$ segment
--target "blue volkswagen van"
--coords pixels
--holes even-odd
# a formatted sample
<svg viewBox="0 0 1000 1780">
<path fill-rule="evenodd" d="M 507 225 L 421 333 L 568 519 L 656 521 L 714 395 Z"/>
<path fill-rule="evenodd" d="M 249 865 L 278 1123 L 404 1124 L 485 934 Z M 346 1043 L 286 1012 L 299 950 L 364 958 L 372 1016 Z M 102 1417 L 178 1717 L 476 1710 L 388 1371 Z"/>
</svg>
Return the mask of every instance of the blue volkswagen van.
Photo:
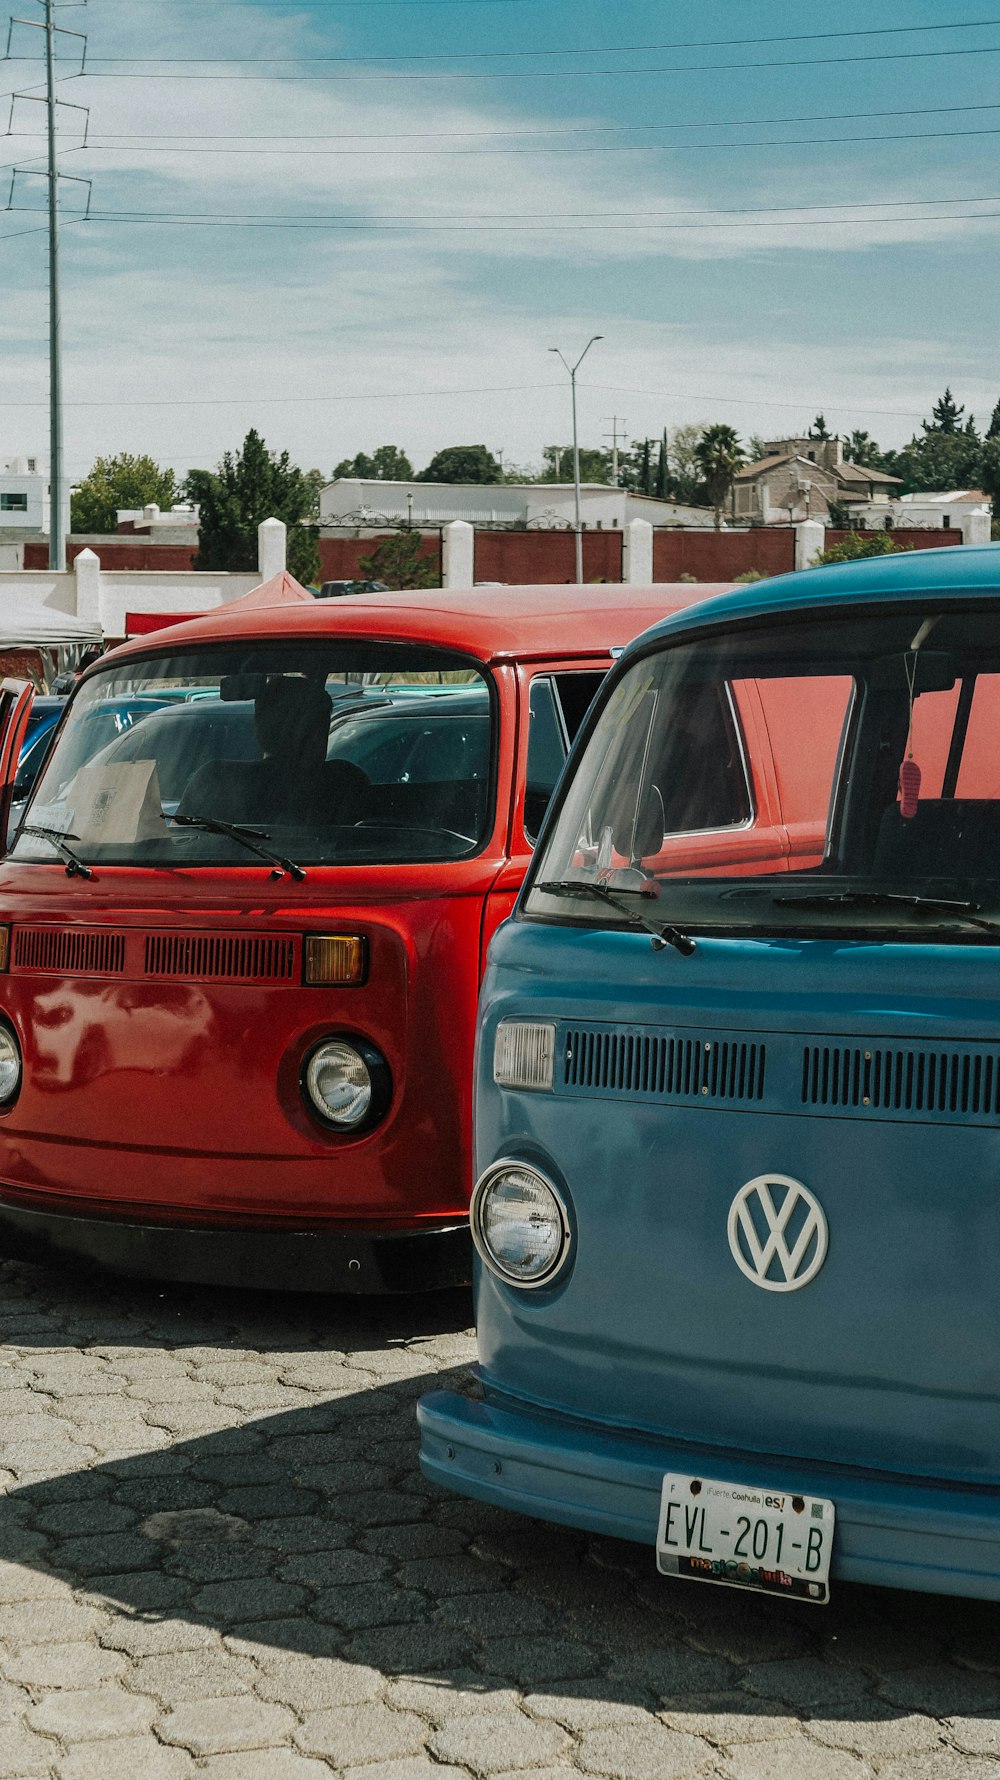
<svg viewBox="0 0 1000 1780">
<path fill-rule="evenodd" d="M 608 679 L 574 748 L 513 918 L 494 937 L 482 994 L 477 1052 L 475 1231 L 480 1397 L 433 1393 L 420 1404 L 423 1471 L 448 1488 L 531 1515 L 646 1543 L 661 1573 L 823 1603 L 837 1578 L 1000 1600 L 1000 547 L 960 547 L 809 571 L 720 596 L 669 618 L 632 644 Z"/>
</svg>

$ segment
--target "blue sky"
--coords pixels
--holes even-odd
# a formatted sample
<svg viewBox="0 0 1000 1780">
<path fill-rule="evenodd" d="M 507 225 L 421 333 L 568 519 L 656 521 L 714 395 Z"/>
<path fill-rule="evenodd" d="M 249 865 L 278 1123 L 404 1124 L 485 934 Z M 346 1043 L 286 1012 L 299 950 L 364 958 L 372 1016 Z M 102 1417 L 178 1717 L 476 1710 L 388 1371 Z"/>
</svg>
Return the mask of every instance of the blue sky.
<svg viewBox="0 0 1000 1780">
<path fill-rule="evenodd" d="M 59 12 L 63 25 L 88 32 L 88 76 L 64 80 L 62 97 L 90 107 L 90 144 L 81 150 L 77 113 L 62 113 L 63 170 L 92 178 L 94 221 L 65 227 L 63 258 L 67 462 L 81 476 L 99 451 L 144 450 L 179 469 L 212 464 L 254 424 L 272 445 L 326 471 L 352 451 L 394 441 L 420 465 L 443 443 L 484 441 L 511 463 L 538 463 L 542 445 L 568 437 L 568 386 L 550 345 L 573 354 L 600 332 L 580 379 L 581 437 L 596 444 L 617 413 L 634 439 L 679 423 L 726 419 L 745 436 L 800 430 L 821 407 L 834 428 L 864 427 L 886 444 L 907 439 L 946 382 L 984 420 L 1000 394 L 991 302 L 1000 229 L 1000 4 L 878 0 L 810 10 L 791 0 L 703 0 L 697 10 L 660 0 L 422 0 L 93 0 Z M 17 174 L 12 212 L 0 216 L 0 447 L 44 451 L 47 436 L 46 267 L 42 180 Z M 39 166 L 42 107 L 18 100 L 2 162 Z M 39 66 L 26 61 L 5 67 L 3 90 L 38 90 Z M 14 48 L 37 53 L 39 33 L 18 32 Z M 81 189 L 66 185 L 63 202 L 71 214 Z"/>
</svg>

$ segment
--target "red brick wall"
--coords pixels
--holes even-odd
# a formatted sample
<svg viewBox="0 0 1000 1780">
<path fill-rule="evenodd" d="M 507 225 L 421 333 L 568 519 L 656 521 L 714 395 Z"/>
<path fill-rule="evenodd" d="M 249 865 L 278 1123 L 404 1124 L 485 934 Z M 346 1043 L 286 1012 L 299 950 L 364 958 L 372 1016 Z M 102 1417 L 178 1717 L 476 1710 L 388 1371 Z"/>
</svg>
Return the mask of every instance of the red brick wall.
<svg viewBox="0 0 1000 1780">
<path fill-rule="evenodd" d="M 962 533 L 956 529 L 934 528 L 910 528 L 898 527 L 893 530 L 892 535 L 896 542 L 908 548 L 934 548 L 951 545 L 962 545 Z M 848 531 L 828 529 L 826 533 L 825 547 L 829 548 L 842 541 L 849 535 Z"/>
<path fill-rule="evenodd" d="M 499 581 L 510 584 L 559 584 L 575 582 L 575 537 L 570 531 L 486 531 L 476 529 L 475 576 L 477 581 Z M 583 537 L 583 572 L 585 582 L 607 581 L 620 582 L 622 569 L 622 533 L 611 530 L 584 532 Z"/>
<path fill-rule="evenodd" d="M 193 568 L 198 547 L 180 544 L 168 545 L 116 534 L 109 534 L 92 543 L 68 540 L 66 552 L 68 568 L 83 549 L 91 548 L 98 555 L 103 569 L 141 571 L 153 570 L 186 571 Z M 48 567 L 48 542 L 25 542 L 24 553 L 24 569 L 44 569 Z"/>
<path fill-rule="evenodd" d="M 361 559 L 370 556 L 380 541 L 380 537 L 362 539 L 348 537 L 322 536 L 318 539 L 320 559 L 320 580 L 364 579 L 364 573 L 360 567 Z M 440 579 L 441 535 L 435 532 L 421 535 L 421 554 L 432 563 Z M 391 532 L 388 536 L 399 535 Z"/>
<path fill-rule="evenodd" d="M 734 580 L 747 570 L 754 569 L 767 576 L 790 572 L 794 567 L 794 532 L 789 527 L 758 527 L 740 532 L 716 532 L 712 530 L 654 530 L 653 541 L 654 582 L 675 582 L 685 573 L 705 582 L 722 582 Z"/>
</svg>

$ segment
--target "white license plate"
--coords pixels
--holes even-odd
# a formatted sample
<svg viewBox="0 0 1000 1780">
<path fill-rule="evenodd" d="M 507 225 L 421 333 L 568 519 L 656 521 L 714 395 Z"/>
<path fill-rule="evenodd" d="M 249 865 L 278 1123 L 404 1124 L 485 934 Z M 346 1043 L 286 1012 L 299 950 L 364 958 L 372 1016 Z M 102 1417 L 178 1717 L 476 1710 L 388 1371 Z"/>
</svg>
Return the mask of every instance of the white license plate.
<svg viewBox="0 0 1000 1780">
<path fill-rule="evenodd" d="M 656 1549 L 659 1572 L 823 1604 L 829 1600 L 829 1572 L 835 1521 L 833 1501 L 792 1494 L 778 1488 L 762 1489 L 695 1476 L 668 1474 L 664 1477 Z"/>
</svg>

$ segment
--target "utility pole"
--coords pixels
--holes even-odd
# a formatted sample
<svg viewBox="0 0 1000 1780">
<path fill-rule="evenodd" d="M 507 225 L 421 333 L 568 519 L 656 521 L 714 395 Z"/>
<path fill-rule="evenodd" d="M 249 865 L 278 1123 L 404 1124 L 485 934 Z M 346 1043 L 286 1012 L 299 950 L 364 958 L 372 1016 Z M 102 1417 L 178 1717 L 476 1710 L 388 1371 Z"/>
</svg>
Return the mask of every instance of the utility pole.
<svg viewBox="0 0 1000 1780">
<path fill-rule="evenodd" d="M 612 486 L 619 487 L 619 457 L 618 453 L 619 435 L 619 425 L 622 429 L 621 440 L 623 446 L 627 440 L 627 434 L 623 431 L 626 423 L 625 417 L 614 416 L 605 418 L 610 420 L 612 431 L 603 435 L 604 439 L 610 438 L 612 443 Z"/>
<path fill-rule="evenodd" d="M 9 129 L 13 127 L 14 105 L 19 101 L 39 102 L 46 106 L 47 130 L 48 231 L 49 253 L 50 472 L 49 477 L 49 569 L 63 571 L 66 565 L 65 534 L 63 523 L 64 490 L 60 288 L 59 283 L 59 181 L 62 176 L 87 187 L 87 206 L 81 221 L 89 215 L 90 179 L 59 174 L 57 159 L 56 107 L 61 105 L 89 116 L 88 108 L 56 98 L 55 39 L 59 36 L 75 38 L 83 47 L 78 74 L 84 71 L 87 39 L 83 34 L 55 24 L 56 0 L 38 0 L 44 10 L 44 20 L 11 18 L 8 28 L 7 55 L 9 59 L 14 26 L 26 26 L 44 32 L 46 80 L 45 97 L 25 92 L 12 93 Z M 35 170 L 12 168 L 7 208 L 14 208 L 14 188 L 18 173 L 29 177 Z M 82 146 L 86 145 L 87 130 L 85 123 Z"/>
<path fill-rule="evenodd" d="M 583 565 L 579 454 L 576 395 L 576 375 L 580 365 L 593 344 L 605 337 L 597 335 L 592 336 L 574 364 L 570 365 L 559 348 L 550 348 L 560 359 L 570 377 L 571 388 L 575 513 L 575 555 L 576 585 L 583 585 Z"/>
<path fill-rule="evenodd" d="M 54 17 L 54 0 L 45 0 L 46 87 L 48 155 L 50 425 L 49 564 L 50 570 L 63 571 L 66 566 L 65 536 L 63 526 L 63 430 L 61 362 L 61 322 L 59 280 L 59 231 L 58 176 L 56 156 L 56 115 L 54 55 L 55 22 Z"/>
</svg>

